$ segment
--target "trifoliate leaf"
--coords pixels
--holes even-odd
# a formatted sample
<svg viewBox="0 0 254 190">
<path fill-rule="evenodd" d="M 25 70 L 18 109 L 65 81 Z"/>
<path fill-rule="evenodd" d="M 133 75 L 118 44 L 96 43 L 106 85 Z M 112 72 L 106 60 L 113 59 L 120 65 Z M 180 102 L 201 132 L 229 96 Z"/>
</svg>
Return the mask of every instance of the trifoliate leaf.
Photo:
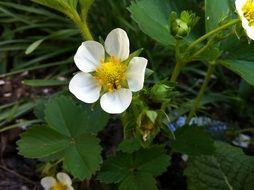
<svg viewBox="0 0 254 190">
<path fill-rule="evenodd" d="M 92 174 L 99 169 L 99 165 L 101 164 L 102 160 L 100 153 L 101 153 L 101 148 L 99 145 L 99 140 L 94 136 L 90 134 L 84 133 L 78 137 L 74 138 L 65 136 L 61 134 L 46 126 L 41 127 L 34 127 L 28 130 L 23 134 L 21 140 L 17 141 L 19 152 L 19 154 L 31 158 L 41 158 L 44 160 L 49 160 L 60 159 L 59 155 L 63 157 L 64 161 L 64 168 L 68 171 L 74 176 L 80 179 L 90 178 Z"/>
<path fill-rule="evenodd" d="M 133 176 L 137 175 L 141 178 L 140 181 L 144 181 L 146 177 L 147 178 L 154 179 L 151 177 L 155 177 L 161 174 L 166 170 L 170 163 L 170 157 L 165 154 L 165 149 L 160 146 L 155 146 L 153 147 L 136 151 L 131 154 L 119 152 L 114 155 L 109 157 L 104 163 L 102 168 L 97 178 L 101 181 L 105 183 L 118 183 L 120 182 L 124 184 L 128 183 L 128 181 L 132 181 L 133 183 L 137 183 L 133 180 Z M 140 187 L 139 182 L 132 187 Z M 146 184 L 143 184 L 143 189 L 146 189 Z M 121 185 L 124 190 L 125 185 Z M 144 179 L 141 177 L 145 175 Z M 126 181 L 126 179 L 130 179 Z"/>
<path fill-rule="evenodd" d="M 45 116 L 49 126 L 41 127 L 33 127 L 23 134 L 21 140 L 18 141 L 19 153 L 27 157 L 36 158 L 41 158 L 45 159 L 45 157 L 59 159 L 59 155 L 63 155 L 64 164 L 64 168 L 74 176 L 82 180 L 85 178 L 90 178 L 99 168 L 102 159 L 100 154 L 101 152 L 101 148 L 99 144 L 99 140 L 93 135 L 105 126 L 107 120 L 105 120 L 104 116 L 98 114 L 97 109 L 95 107 L 96 112 L 89 112 L 90 108 L 86 107 L 81 107 L 77 105 L 69 98 L 61 96 L 50 100 L 46 106 Z M 91 119 L 95 117 L 95 113 L 97 121 L 95 122 Z"/>
<path fill-rule="evenodd" d="M 212 154 L 215 150 L 214 146 L 214 142 L 205 131 L 203 127 L 195 126 L 184 126 L 182 127 L 177 129 L 175 133 L 175 138 L 176 138 L 172 143 L 172 147 L 178 152 L 190 155 L 191 155 Z"/>
<path fill-rule="evenodd" d="M 194 156 L 189 158 L 187 165 L 187 167 L 184 172 L 188 179 L 188 189 L 193 190 L 216 190 L 220 189 L 239 190 L 252 190 L 254 186 L 254 157 L 244 155 L 241 149 L 232 146 L 222 142 L 215 142 L 216 149 L 216 153 L 212 156 Z"/>
</svg>

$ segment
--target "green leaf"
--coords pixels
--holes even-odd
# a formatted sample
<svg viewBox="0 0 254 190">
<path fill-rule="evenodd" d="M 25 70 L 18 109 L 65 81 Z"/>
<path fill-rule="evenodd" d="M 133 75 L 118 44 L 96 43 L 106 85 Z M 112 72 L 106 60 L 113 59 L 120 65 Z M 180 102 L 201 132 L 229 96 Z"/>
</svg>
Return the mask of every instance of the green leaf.
<svg viewBox="0 0 254 190">
<path fill-rule="evenodd" d="M 156 120 L 158 115 L 156 111 L 150 110 L 148 110 L 145 112 L 148 118 L 149 118 L 154 124 Z"/>
<path fill-rule="evenodd" d="M 135 138 L 130 138 L 132 139 L 126 139 L 122 141 L 119 145 L 119 150 L 123 151 L 121 152 L 131 153 L 141 148 L 141 144 L 139 139 Z"/>
<path fill-rule="evenodd" d="M 155 177 L 160 175 L 164 172 L 165 172 L 170 163 L 170 157 L 165 153 L 165 149 L 161 146 L 156 146 L 146 149 L 142 149 L 138 151 L 134 154 L 134 165 L 137 166 L 137 170 L 142 172 L 146 172 L 150 174 Z"/>
<path fill-rule="evenodd" d="M 55 131 L 45 126 L 36 126 L 31 128 L 21 135 L 21 139 L 17 143 L 19 147 L 19 154 L 24 155 L 27 157 L 34 158 L 45 157 L 59 152 L 65 149 L 69 144 L 68 139 L 67 139 L 63 136 Z"/>
<path fill-rule="evenodd" d="M 172 8 L 169 1 L 163 0 L 139 0 L 135 1 L 132 1 L 129 10 L 131 13 L 132 18 L 137 22 L 141 30 L 146 34 L 155 40 L 162 44 L 166 46 L 174 46 L 175 42 L 175 41 L 174 37 L 170 35 L 170 32 L 168 24 L 168 19 L 169 15 L 172 10 Z"/>
<path fill-rule="evenodd" d="M 253 61 L 235 60 L 222 60 L 218 62 L 221 64 L 232 71 L 239 75 L 250 84 L 253 85 L 254 85 L 254 74 L 253 76 L 254 70 L 254 65 Z"/>
<path fill-rule="evenodd" d="M 45 114 L 44 109 L 45 111 L 45 105 L 47 102 L 47 100 L 42 98 L 38 98 L 35 102 L 35 105 L 33 111 L 35 116 L 39 119 L 43 121 L 45 120 Z"/>
<path fill-rule="evenodd" d="M 45 113 L 45 117 L 49 127 L 37 128 L 39 127 L 33 127 L 26 132 L 18 143 L 20 155 L 21 154 L 28 157 L 37 158 L 59 158 L 59 156 L 63 155 L 64 164 L 64 168 L 74 176 L 82 180 L 85 178 L 90 178 L 99 168 L 102 161 L 101 154 L 101 148 L 99 144 L 99 141 L 94 135 L 106 125 L 107 121 L 107 115 L 100 114 L 101 110 L 100 111 L 94 106 L 93 111 L 87 106 L 82 107 L 75 104 L 71 99 L 64 96 L 58 96 L 50 100 L 46 106 Z M 96 121 L 93 121 L 95 117 L 96 115 Z"/>
<path fill-rule="evenodd" d="M 230 70 L 237 74 L 250 84 L 254 86 L 254 75 L 253 77 L 254 65 L 253 63 L 254 59 L 254 44 L 252 43 L 248 43 L 247 39 L 243 39 L 239 40 L 236 36 L 233 36 L 223 43 L 221 48 L 224 50 L 224 54 L 222 58 L 218 62 Z"/>
<path fill-rule="evenodd" d="M 214 144 L 214 142 L 205 131 L 203 127 L 195 126 L 184 126 L 182 127 L 177 129 L 175 133 L 176 140 L 172 141 L 172 147 L 178 152 L 190 155 L 194 155 L 211 154 L 215 151 Z"/>
<path fill-rule="evenodd" d="M 156 183 L 156 181 L 151 174 L 140 172 L 136 172 L 126 177 L 121 183 L 119 187 L 119 190 L 157 190 Z"/>
<path fill-rule="evenodd" d="M 44 126 L 45 127 L 34 127 L 28 130 L 23 134 L 21 140 L 17 141 L 19 152 L 19 154 L 31 158 L 40 158 L 48 160 L 50 158 L 59 159 L 59 155 L 63 157 L 64 163 L 64 168 L 68 171 L 74 176 L 82 180 L 86 178 L 90 178 L 99 168 L 102 161 L 101 154 L 101 148 L 99 144 L 99 140 L 93 135 L 84 132 L 76 137 L 67 137 L 63 135 L 48 127 Z"/>
<path fill-rule="evenodd" d="M 99 144 L 99 140 L 94 136 L 89 134 L 83 133 L 74 139 L 70 142 L 71 146 L 68 147 L 65 152 L 64 161 L 64 168 L 74 175 L 74 176 L 79 178 L 80 179 L 90 178 L 93 173 L 99 169 L 101 162 L 102 164 L 102 159 L 100 155 L 102 149 Z"/>
<path fill-rule="evenodd" d="M 78 14 L 76 10 L 77 5 L 78 1 L 79 0 L 32 0 L 32 1 L 45 6 L 56 10 L 60 12 L 61 12 L 66 15 L 70 18 L 73 19 L 78 16 Z"/>
<path fill-rule="evenodd" d="M 46 39 L 42 39 L 38 40 L 29 45 L 25 52 L 26 55 L 27 53 L 27 55 L 31 53 L 37 48 L 39 47 L 39 45 Z"/>
<path fill-rule="evenodd" d="M 50 79 L 52 80 L 41 80 L 38 79 L 34 80 L 26 80 L 22 81 L 23 84 L 34 87 L 40 87 L 55 86 L 65 85 L 69 83 L 69 81 L 65 80 L 64 81 L 56 80 Z"/>
<path fill-rule="evenodd" d="M 169 46 L 173 49 L 175 45 L 175 38 L 171 35 L 170 28 L 169 18 L 172 11 L 174 11 L 179 14 L 182 10 L 198 10 L 197 3 L 193 3 L 193 1 L 179 0 L 175 1 L 171 0 L 172 1 L 166 0 L 133 0 L 130 5 L 128 9 L 131 13 L 132 19 L 138 24 L 140 29 L 147 35 L 161 44 L 165 46 Z M 194 33 L 192 33 L 187 37 L 189 41 L 197 36 L 196 30 Z"/>
<path fill-rule="evenodd" d="M 66 136 L 71 136 L 75 137 L 85 131 L 91 133 L 96 133 L 101 130 L 106 126 L 109 116 L 98 107 L 91 108 L 87 103 L 81 106 L 77 106 L 71 99 L 63 96 L 59 97 L 51 99 L 46 107 L 45 114 L 45 118 L 49 125 L 51 127 L 60 133 Z"/>
<path fill-rule="evenodd" d="M 149 175 L 155 177 L 163 173 L 167 168 L 170 162 L 170 157 L 165 154 L 165 149 L 160 146 L 155 146 L 150 148 L 145 149 L 141 149 L 130 154 L 119 152 L 114 155 L 109 157 L 104 163 L 102 168 L 97 177 L 99 180 L 105 183 L 115 183 L 124 182 L 126 178 L 130 178 L 138 173 L 144 173 Z M 139 186 L 139 184 L 132 184 L 135 186 Z M 146 188 L 145 184 L 143 184 L 144 189 Z"/>
<path fill-rule="evenodd" d="M 108 183 L 118 183 L 123 180 L 126 176 L 127 176 L 132 172 L 128 169 L 132 167 L 132 155 L 130 154 L 119 152 L 115 155 L 111 156 L 104 162 L 100 172 L 99 173 L 97 177 L 101 182 Z"/>
<path fill-rule="evenodd" d="M 205 20 L 206 32 L 208 32 L 218 27 L 221 22 L 227 17 L 229 16 L 230 9 L 229 2 L 228 0 L 205 0 Z"/>
<path fill-rule="evenodd" d="M 80 7 L 82 16 L 83 19 L 86 20 L 88 12 L 91 6 L 94 2 L 94 0 L 79 0 Z"/>
<path fill-rule="evenodd" d="M 133 52 L 129 55 L 128 59 L 123 62 L 123 63 L 128 64 L 129 64 L 129 62 L 133 59 L 131 58 L 137 57 L 142 53 L 143 49 L 144 48 L 141 48 Z"/>
<path fill-rule="evenodd" d="M 239 40 L 236 36 L 231 36 L 233 37 L 230 37 L 222 43 L 221 49 L 225 50 L 224 51 L 223 59 L 234 60 L 235 60 L 254 61 L 254 44 L 253 42 L 249 43 L 247 39 L 243 39 Z"/>
<path fill-rule="evenodd" d="M 221 189 L 238 190 L 249 190 L 253 189 L 254 185 L 254 158 L 249 156 L 244 155 L 241 149 L 232 146 L 222 142 L 216 142 L 216 153 L 212 156 L 194 156 L 189 158 L 187 165 L 187 167 L 184 172 L 187 177 L 188 181 L 188 189 L 193 190 L 216 190 Z"/>
</svg>

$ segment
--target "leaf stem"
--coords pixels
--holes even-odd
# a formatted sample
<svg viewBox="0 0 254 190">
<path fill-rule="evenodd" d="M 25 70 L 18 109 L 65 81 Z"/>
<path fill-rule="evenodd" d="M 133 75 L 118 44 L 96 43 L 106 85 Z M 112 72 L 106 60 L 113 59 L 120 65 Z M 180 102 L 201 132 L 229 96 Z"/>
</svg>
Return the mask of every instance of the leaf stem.
<svg viewBox="0 0 254 190">
<path fill-rule="evenodd" d="M 201 87 L 195 100 L 191 110 L 186 121 L 186 124 L 188 124 L 196 112 L 197 109 L 200 103 L 202 96 L 203 96 L 208 84 L 212 74 L 215 68 L 215 64 L 216 65 L 213 61 L 212 63 L 209 63 L 208 69 L 203 83 Z"/>
<path fill-rule="evenodd" d="M 205 34 L 190 44 L 188 48 L 187 49 L 188 52 L 190 50 L 201 42 L 210 37 L 211 36 L 215 35 L 216 34 L 222 30 L 223 30 L 231 26 L 236 24 L 242 20 L 239 19 L 234 19 L 229 22 L 223 25 L 218 27 L 211 31 Z"/>
</svg>

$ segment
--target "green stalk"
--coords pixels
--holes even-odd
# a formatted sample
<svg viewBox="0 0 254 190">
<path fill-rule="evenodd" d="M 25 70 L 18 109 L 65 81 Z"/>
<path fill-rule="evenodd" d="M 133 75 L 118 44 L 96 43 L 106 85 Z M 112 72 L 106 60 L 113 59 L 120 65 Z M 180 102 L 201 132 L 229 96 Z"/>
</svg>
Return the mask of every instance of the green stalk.
<svg viewBox="0 0 254 190">
<path fill-rule="evenodd" d="M 88 26 L 88 24 L 86 18 L 85 19 L 85 20 L 81 18 L 79 14 L 78 14 L 75 9 L 74 11 L 71 11 L 71 14 L 69 16 L 78 27 L 79 28 L 83 38 L 85 39 L 83 40 L 93 40 L 93 37 Z"/>
<path fill-rule="evenodd" d="M 176 41 L 176 48 L 175 46 L 176 50 L 175 53 L 176 64 L 173 71 L 170 81 L 172 82 L 176 82 L 177 79 L 179 74 L 182 67 L 182 62 L 180 58 L 180 41 L 178 38 Z"/>
<path fill-rule="evenodd" d="M 208 69 L 203 83 L 196 98 L 192 107 L 192 110 L 190 112 L 186 121 L 186 124 L 188 124 L 193 116 L 194 116 L 196 112 L 198 107 L 199 107 L 200 102 L 203 96 L 208 84 L 212 74 L 215 68 L 216 63 L 209 63 Z"/>
<path fill-rule="evenodd" d="M 193 58 L 196 59 L 194 58 L 204 52 L 207 48 L 209 48 L 212 42 L 211 38 L 207 43 L 193 54 L 190 58 L 191 61 L 193 61 Z"/>
<path fill-rule="evenodd" d="M 78 25 L 82 35 L 85 40 L 93 40 L 93 37 L 88 26 L 87 22 L 83 22 L 81 21 Z"/>
<path fill-rule="evenodd" d="M 239 19 L 234 19 L 229 22 L 223 25 L 218 27 L 211 31 L 205 34 L 190 44 L 188 48 L 187 47 L 187 51 L 190 50 L 201 42 L 210 37 L 211 36 L 215 35 L 216 34 L 222 30 L 223 30 L 231 26 L 236 24 L 242 20 Z"/>
<path fill-rule="evenodd" d="M 218 27 L 211 31 L 205 34 L 190 44 L 186 51 L 189 51 L 194 47 L 206 39 L 216 34 L 222 30 L 223 30 L 231 26 L 236 24 L 242 20 L 238 19 L 234 19 L 229 22 L 223 25 Z M 182 67 L 183 63 L 184 62 L 180 59 L 179 58 L 180 54 L 179 49 L 180 40 L 176 40 L 176 65 L 174 69 L 173 73 L 170 80 L 172 82 L 176 82 L 178 76 Z M 208 43 L 207 45 L 202 48 L 197 52 L 196 51 L 195 56 L 199 54 L 205 50 L 210 44 Z"/>
</svg>

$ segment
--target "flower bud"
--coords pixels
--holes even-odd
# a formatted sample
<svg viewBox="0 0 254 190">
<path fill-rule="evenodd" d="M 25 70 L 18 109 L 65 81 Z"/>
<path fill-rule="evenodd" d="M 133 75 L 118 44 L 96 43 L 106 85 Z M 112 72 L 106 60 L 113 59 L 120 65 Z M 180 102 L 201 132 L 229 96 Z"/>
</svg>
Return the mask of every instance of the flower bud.
<svg viewBox="0 0 254 190">
<path fill-rule="evenodd" d="M 187 36 L 191 30 L 191 29 L 197 22 L 199 18 L 193 13 L 189 11 L 182 11 L 179 17 L 178 18 L 178 14 L 176 12 L 172 11 L 170 14 L 169 19 L 169 23 L 171 35 L 172 35 L 177 39 L 181 39 Z"/>
<path fill-rule="evenodd" d="M 171 24 L 171 34 L 174 36 L 176 37 L 174 38 L 181 39 L 187 36 L 189 32 L 189 28 L 187 24 L 188 23 L 186 23 L 180 19 L 178 19 L 174 20 Z"/>
<path fill-rule="evenodd" d="M 168 86 L 164 84 L 156 84 L 152 87 L 151 91 L 152 99 L 156 102 L 160 102 L 168 98 L 170 94 L 171 88 Z"/>
</svg>

